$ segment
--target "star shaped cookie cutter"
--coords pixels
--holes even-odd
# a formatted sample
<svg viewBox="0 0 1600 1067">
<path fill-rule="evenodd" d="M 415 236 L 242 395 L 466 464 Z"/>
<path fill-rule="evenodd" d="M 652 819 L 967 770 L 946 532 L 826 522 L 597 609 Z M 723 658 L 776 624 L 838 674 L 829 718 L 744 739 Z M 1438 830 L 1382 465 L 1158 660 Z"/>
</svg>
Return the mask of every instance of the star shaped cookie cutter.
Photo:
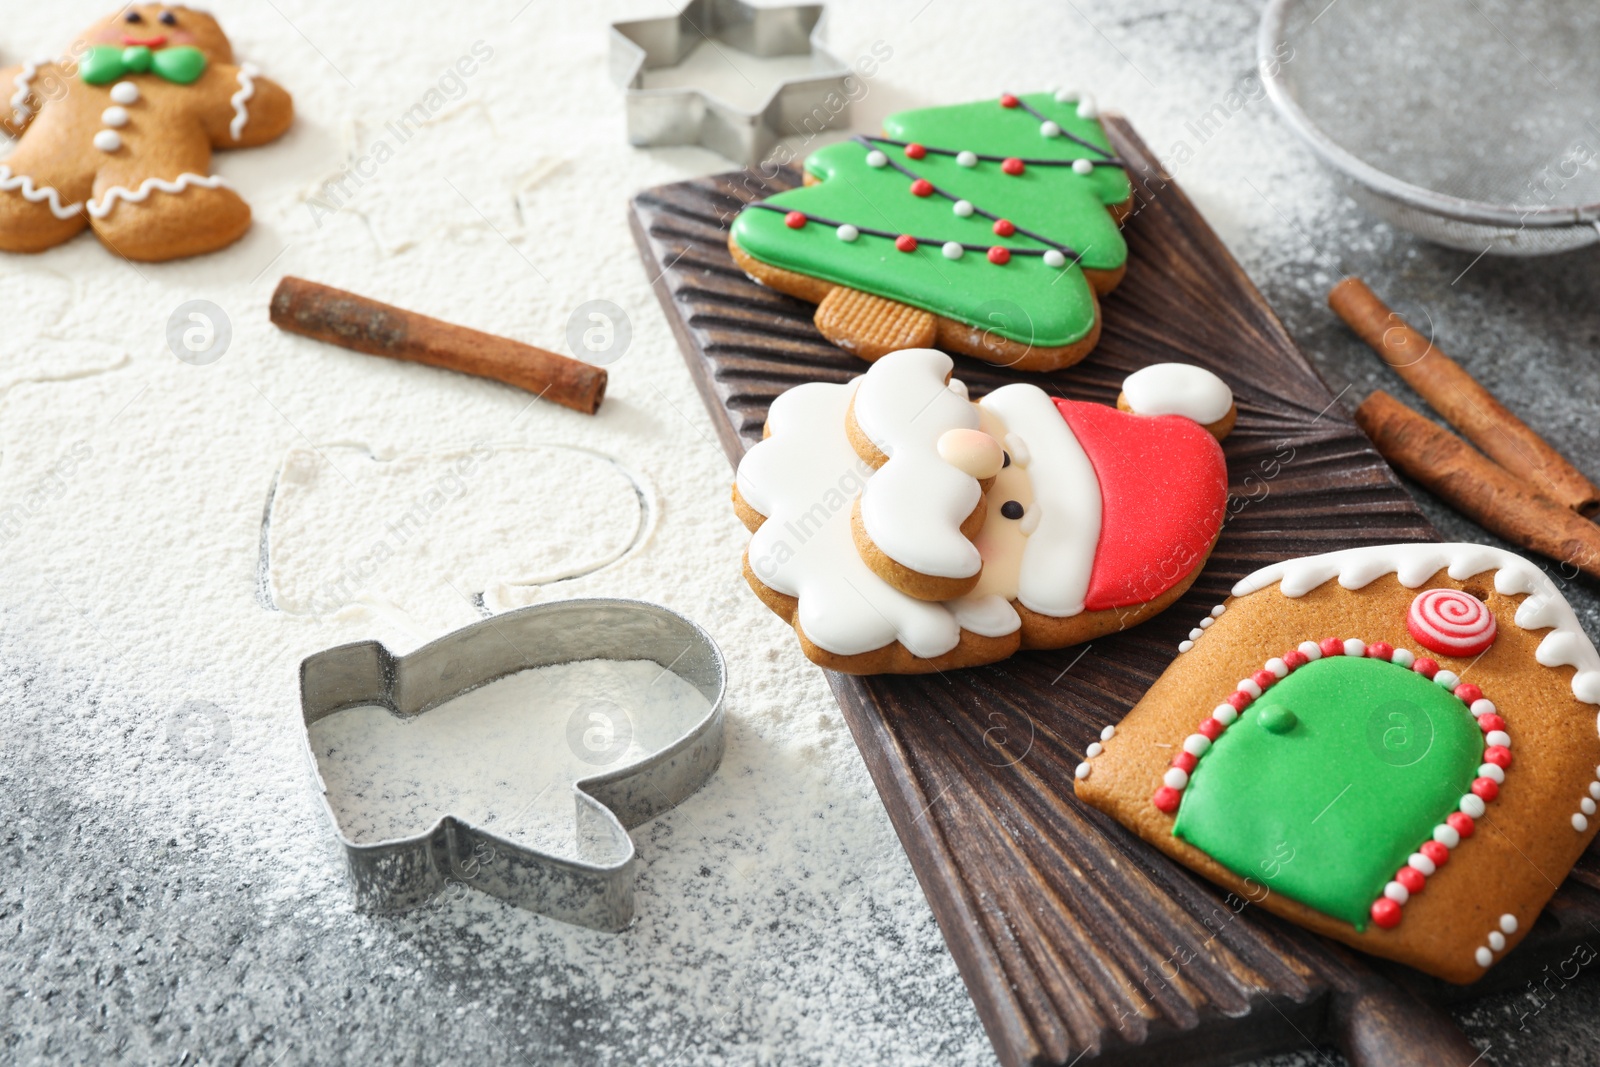
<svg viewBox="0 0 1600 1067">
<path fill-rule="evenodd" d="M 831 123 L 843 123 L 849 113 L 846 79 L 851 69 L 821 43 L 825 8 L 820 3 L 758 8 L 738 0 L 692 0 L 677 16 L 610 24 L 610 63 L 612 76 L 624 89 L 629 141 L 637 147 L 699 144 L 746 166 L 755 163 L 784 135 L 802 132 L 801 124 L 821 107 Z M 733 106 L 710 92 L 693 87 L 645 88 L 645 72 L 678 66 L 702 41 L 725 45 L 757 57 L 810 56 L 812 71 L 777 82 L 762 106 L 752 111 Z M 847 101 L 839 111 L 826 110 L 825 103 L 832 93 Z"/>
<path fill-rule="evenodd" d="M 315 788 L 346 859 L 359 910 L 388 913 L 420 906 L 455 881 L 553 918 L 606 931 L 621 931 L 633 918 L 636 852 L 628 830 L 666 812 L 700 788 L 718 768 L 724 751 L 725 662 L 713 639 L 692 621 L 657 605 L 618 598 L 563 601 L 510 611 L 467 626 L 404 655 L 394 655 L 377 641 L 356 642 L 316 653 L 301 663 L 302 737 Z M 526 846 L 447 813 L 428 829 L 405 837 L 359 843 L 346 835 L 330 802 L 310 735 L 312 723 L 346 708 L 377 705 L 402 718 L 417 717 L 467 692 L 525 669 L 592 659 L 652 660 L 698 689 L 710 705 L 704 715 L 667 744 L 635 762 L 575 781 L 577 860 Z"/>
</svg>

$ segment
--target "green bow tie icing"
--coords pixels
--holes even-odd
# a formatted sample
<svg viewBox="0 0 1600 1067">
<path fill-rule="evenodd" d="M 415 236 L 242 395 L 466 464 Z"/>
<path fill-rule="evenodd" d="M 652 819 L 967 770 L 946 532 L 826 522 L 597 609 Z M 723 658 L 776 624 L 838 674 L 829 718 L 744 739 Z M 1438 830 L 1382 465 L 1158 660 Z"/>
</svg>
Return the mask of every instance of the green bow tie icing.
<svg viewBox="0 0 1600 1067">
<path fill-rule="evenodd" d="M 125 48 L 110 46 L 95 46 L 85 55 L 80 67 L 80 77 L 86 83 L 96 85 L 109 83 L 129 74 L 152 73 L 175 84 L 190 84 L 200 77 L 208 63 L 203 52 L 193 46 L 179 46 L 152 51 L 148 46 L 138 45 Z"/>
</svg>

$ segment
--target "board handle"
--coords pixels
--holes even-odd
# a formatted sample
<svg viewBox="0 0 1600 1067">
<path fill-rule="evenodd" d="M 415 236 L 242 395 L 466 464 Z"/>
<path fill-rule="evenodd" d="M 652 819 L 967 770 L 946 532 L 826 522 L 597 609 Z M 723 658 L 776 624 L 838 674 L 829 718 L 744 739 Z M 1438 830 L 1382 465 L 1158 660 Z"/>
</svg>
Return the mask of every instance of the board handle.
<svg viewBox="0 0 1600 1067">
<path fill-rule="evenodd" d="M 1402 988 L 1369 973 L 1351 989 L 1336 992 L 1331 1002 L 1331 1035 L 1351 1067 L 1472 1067 L 1489 1063 L 1480 1050 L 1470 1043 L 1445 1011 L 1427 1003 Z"/>
</svg>

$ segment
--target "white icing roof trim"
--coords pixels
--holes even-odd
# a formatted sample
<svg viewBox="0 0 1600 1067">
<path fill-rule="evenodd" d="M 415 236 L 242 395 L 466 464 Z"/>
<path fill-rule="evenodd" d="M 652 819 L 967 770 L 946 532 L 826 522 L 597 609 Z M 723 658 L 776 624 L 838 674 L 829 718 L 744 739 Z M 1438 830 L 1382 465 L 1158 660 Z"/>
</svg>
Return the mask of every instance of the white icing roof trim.
<svg viewBox="0 0 1600 1067">
<path fill-rule="evenodd" d="M 1393 573 L 1405 588 L 1417 588 L 1442 569 L 1457 581 L 1494 569 L 1494 587 L 1500 595 L 1528 595 L 1515 611 L 1514 624 L 1525 630 L 1551 629 L 1536 650 L 1536 661 L 1545 667 L 1570 666 L 1577 670 L 1570 683 L 1575 697 L 1586 704 L 1600 705 L 1600 657 L 1565 598 L 1540 568 L 1523 557 L 1501 549 L 1469 543 L 1413 543 L 1351 549 L 1281 562 L 1254 572 L 1235 584 L 1233 595 L 1241 598 L 1278 582 L 1283 595 L 1296 599 L 1336 577 L 1344 589 L 1361 589 L 1382 575 Z"/>
</svg>

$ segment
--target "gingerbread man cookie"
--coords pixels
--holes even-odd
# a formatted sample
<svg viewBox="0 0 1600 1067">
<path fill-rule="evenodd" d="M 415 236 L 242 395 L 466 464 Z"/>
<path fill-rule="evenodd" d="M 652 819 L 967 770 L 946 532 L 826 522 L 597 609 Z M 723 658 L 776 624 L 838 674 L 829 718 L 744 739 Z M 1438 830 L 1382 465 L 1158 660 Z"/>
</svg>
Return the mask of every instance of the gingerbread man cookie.
<svg viewBox="0 0 1600 1067">
<path fill-rule="evenodd" d="M 828 668 L 853 673 L 917 673 L 992 662 L 1023 648 L 1061 648 L 1130 626 L 1167 607 L 1189 587 L 1208 558 L 1224 519 L 1228 476 L 1218 438 L 1232 426 L 1235 407 L 1228 387 L 1209 372 L 1179 364 L 1156 365 L 1129 377 L 1121 400 L 1130 410 L 1053 397 L 1029 383 L 1007 384 L 974 404 L 942 351 L 912 348 L 887 355 L 849 384 L 810 383 L 791 389 L 772 403 L 765 436 L 740 462 L 733 496 L 736 511 L 754 535 L 745 556 L 745 578 L 765 603 L 794 626 L 807 657 Z"/>
<path fill-rule="evenodd" d="M 89 226 L 112 251 L 133 260 L 160 261 L 217 250 L 239 238 L 251 224 L 248 204 L 210 169 L 212 149 L 254 147 L 279 137 L 293 121 L 290 94 L 246 64 L 235 65 L 230 43 L 212 16 L 180 6 L 141 4 L 126 7 L 90 28 L 81 38 L 88 46 L 76 63 L 45 59 L 0 71 L 0 127 L 20 141 L 0 165 L 0 251 L 35 252 L 56 246 Z"/>
</svg>

